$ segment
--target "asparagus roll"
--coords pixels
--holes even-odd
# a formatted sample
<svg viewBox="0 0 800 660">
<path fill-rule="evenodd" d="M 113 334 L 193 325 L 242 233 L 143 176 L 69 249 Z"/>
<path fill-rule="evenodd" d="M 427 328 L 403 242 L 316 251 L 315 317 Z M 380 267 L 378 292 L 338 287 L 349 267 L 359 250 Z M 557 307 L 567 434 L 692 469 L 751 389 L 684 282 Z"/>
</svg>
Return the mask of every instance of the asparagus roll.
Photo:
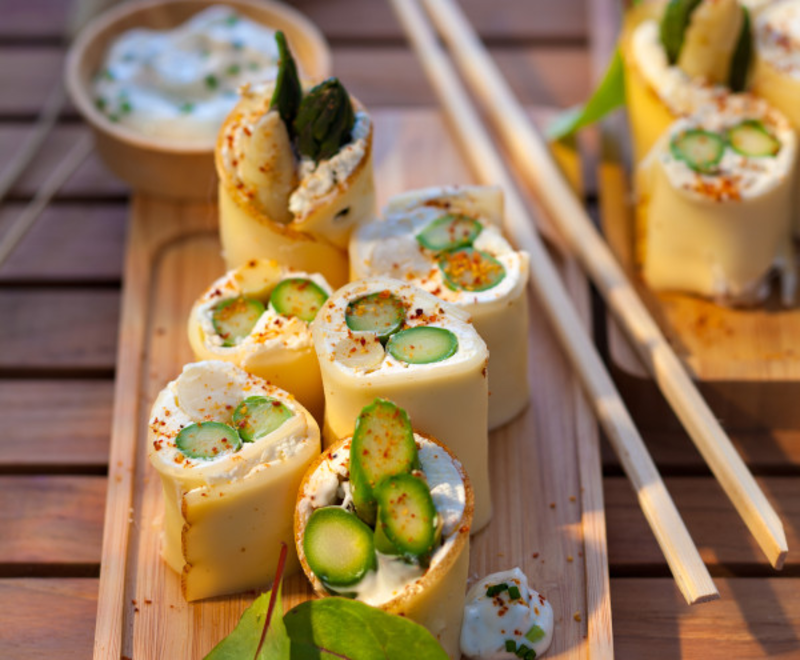
<svg viewBox="0 0 800 660">
<path fill-rule="evenodd" d="M 349 96 L 342 84 L 334 77 L 310 89 L 301 87 L 291 54 L 280 39 L 281 62 L 277 81 L 242 87 L 242 98 L 223 124 L 217 143 L 216 164 L 220 180 L 219 189 L 220 230 L 224 256 L 230 270 L 253 259 L 271 258 L 299 270 L 321 272 L 335 287 L 347 282 L 347 245 L 352 227 L 373 215 L 375 205 L 372 165 L 372 121 L 360 104 Z"/>
<path fill-rule="evenodd" d="M 227 362 L 207 361 L 186 365 L 178 378 L 167 385 L 153 404 L 148 435 L 148 457 L 162 479 L 165 506 L 162 537 L 162 553 L 168 565 L 182 576 L 182 591 L 188 601 L 264 587 L 273 579 L 282 541 L 292 546 L 294 499 L 304 473 L 320 452 L 320 433 L 316 421 L 291 395 Z M 287 562 L 290 570 L 296 570 L 300 564 L 292 551 Z"/>
<path fill-rule="evenodd" d="M 753 93 L 765 99 L 786 116 L 796 133 L 800 133 L 800 0 L 783 0 L 771 3 L 760 13 L 755 22 L 755 36 L 756 50 L 753 77 Z M 800 187 L 794 199 L 794 234 L 800 237 Z"/>
<path fill-rule="evenodd" d="M 436 440 L 413 431 L 407 413 L 390 401 L 377 399 L 362 410 L 356 421 L 354 437 L 341 440 L 325 451 L 306 473 L 299 491 L 295 516 L 295 542 L 304 571 L 320 597 L 331 594 L 353 597 L 389 612 L 405 616 L 429 629 L 452 659 L 460 658 L 459 645 L 469 560 L 469 533 L 473 510 L 472 488 L 464 470 L 454 455 Z"/>
<path fill-rule="evenodd" d="M 390 278 L 377 277 L 351 283 L 335 292 L 328 300 L 312 325 L 314 345 L 319 359 L 325 396 L 324 438 L 326 446 L 353 434 L 354 423 L 360 411 L 376 397 L 388 398 L 407 410 L 419 430 L 436 438 L 448 446 L 465 466 L 475 491 L 475 517 L 473 531 L 478 531 L 489 522 L 491 511 L 488 464 L 488 404 L 487 371 L 488 351 L 484 342 L 469 322 L 467 312 L 416 287 Z"/>
<path fill-rule="evenodd" d="M 754 304 L 764 299 L 769 293 L 769 276 L 774 269 L 781 275 L 783 300 L 787 305 L 793 300 L 795 283 L 791 235 L 791 204 L 796 155 L 796 139 L 786 119 L 760 99 L 747 95 L 730 95 L 723 104 L 706 107 L 690 117 L 675 122 L 637 171 L 638 211 L 638 244 L 644 279 L 652 289 L 686 291 L 729 304 Z"/>
<path fill-rule="evenodd" d="M 324 400 L 318 362 L 314 351 L 309 325 L 333 291 L 322 275 L 295 271 L 270 260 L 253 260 L 218 279 L 196 302 L 189 317 L 188 330 L 190 343 L 198 360 L 215 359 L 228 361 L 290 392 L 318 419 L 322 419 Z"/>
<path fill-rule="evenodd" d="M 732 91 L 741 91 L 745 88 L 751 61 L 752 38 L 749 14 L 736 0 L 671 0 L 667 3 L 659 2 L 643 3 L 629 10 L 622 40 L 627 104 L 636 160 L 640 162 L 675 119 L 692 113 L 701 106 L 710 103 Z"/>
<path fill-rule="evenodd" d="M 352 280 L 382 275 L 411 283 L 465 309 L 470 315 L 475 328 L 488 345 L 490 356 L 489 385 L 489 429 L 496 428 L 517 415 L 528 404 L 527 353 L 528 311 L 527 306 L 528 254 L 514 250 L 502 235 L 503 207 L 502 189 L 490 186 L 454 186 L 414 191 L 391 198 L 384 212 L 385 220 L 360 225 L 350 240 L 350 271 Z"/>
</svg>

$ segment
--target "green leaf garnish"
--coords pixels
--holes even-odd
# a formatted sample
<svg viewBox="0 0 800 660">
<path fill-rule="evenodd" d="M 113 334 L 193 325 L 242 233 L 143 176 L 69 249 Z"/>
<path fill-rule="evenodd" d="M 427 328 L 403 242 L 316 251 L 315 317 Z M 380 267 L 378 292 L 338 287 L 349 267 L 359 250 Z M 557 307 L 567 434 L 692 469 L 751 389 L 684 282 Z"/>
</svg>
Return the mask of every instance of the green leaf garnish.
<svg viewBox="0 0 800 660">
<path fill-rule="evenodd" d="M 276 83 L 270 105 L 270 109 L 276 108 L 287 129 L 290 137 L 294 137 L 294 122 L 301 104 L 302 94 L 302 89 L 295 62 L 283 32 L 278 30 L 275 36 L 280 58 Z"/>
<path fill-rule="evenodd" d="M 283 545 L 272 590 L 261 595 L 244 612 L 234 631 L 216 645 L 204 660 L 278 660 L 290 660 L 291 643 L 284 624 L 281 598 L 282 580 L 287 551 L 287 545 Z"/>
<path fill-rule="evenodd" d="M 621 51 L 617 47 L 602 80 L 586 103 L 566 110 L 558 115 L 550 124 L 546 130 L 547 136 L 550 140 L 559 140 L 570 135 L 587 126 L 599 121 L 625 103 L 625 92 L 624 69 Z"/>
<path fill-rule="evenodd" d="M 371 660 L 375 658 L 398 660 L 447 660 L 448 656 L 428 630 L 406 618 L 391 614 L 357 601 L 336 597 L 305 601 L 289 611 L 283 619 L 291 642 L 291 660 L 317 660 L 323 657 L 340 657 L 352 660 Z"/>
<path fill-rule="evenodd" d="M 245 611 L 233 632 L 216 645 L 203 660 L 319 660 L 326 657 L 339 657 L 348 660 L 373 660 L 377 658 L 396 660 L 448 660 L 448 656 L 428 630 L 404 617 L 391 614 L 357 601 L 338 597 L 307 601 L 295 607 L 283 617 L 281 602 L 281 584 L 286 558 L 286 545 L 283 546 L 272 591 L 262 594 Z"/>
<path fill-rule="evenodd" d="M 355 122 L 355 116 L 349 96 L 343 85 L 335 78 L 330 78 L 311 89 L 302 100 L 294 122 L 294 131 L 297 137 L 297 148 L 301 155 L 311 158 L 317 163 L 332 157 L 351 139 L 351 132 Z"/>
</svg>

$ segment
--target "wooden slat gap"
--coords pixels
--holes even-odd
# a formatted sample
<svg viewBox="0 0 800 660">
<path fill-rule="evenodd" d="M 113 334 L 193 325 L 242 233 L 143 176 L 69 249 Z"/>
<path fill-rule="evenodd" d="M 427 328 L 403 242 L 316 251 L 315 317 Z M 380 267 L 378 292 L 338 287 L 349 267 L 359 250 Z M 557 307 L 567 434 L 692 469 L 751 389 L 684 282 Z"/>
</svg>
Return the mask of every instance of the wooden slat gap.
<svg viewBox="0 0 800 660">
<path fill-rule="evenodd" d="M 70 563 L 66 564 L 54 563 L 0 563 L 0 579 L 7 578 L 99 578 L 100 565 L 96 563 Z"/>
<path fill-rule="evenodd" d="M 104 367 L 67 367 L 61 368 L 32 366 L 28 367 L 0 368 L 0 379 L 49 379 L 54 380 L 77 379 L 97 380 L 114 379 L 116 369 Z"/>
<path fill-rule="evenodd" d="M 95 290 L 121 290 L 121 278 L 97 278 L 89 276 L 82 278 L 66 279 L 22 277 L 18 278 L 5 276 L 0 273 L 0 290 L 21 289 L 53 289 L 62 290 L 66 289 Z"/>
<path fill-rule="evenodd" d="M 0 463 L 0 476 L 41 476 L 45 475 L 70 476 L 86 476 L 107 477 L 108 473 L 107 461 L 106 463 L 64 464 L 15 463 Z"/>
</svg>

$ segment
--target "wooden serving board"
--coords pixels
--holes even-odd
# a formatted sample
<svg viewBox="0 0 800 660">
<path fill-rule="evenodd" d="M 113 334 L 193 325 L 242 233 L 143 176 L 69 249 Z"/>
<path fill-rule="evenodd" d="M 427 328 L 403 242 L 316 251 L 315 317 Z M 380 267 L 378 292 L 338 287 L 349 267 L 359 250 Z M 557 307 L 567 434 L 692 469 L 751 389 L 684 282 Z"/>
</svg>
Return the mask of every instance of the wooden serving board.
<svg viewBox="0 0 800 660">
<path fill-rule="evenodd" d="M 150 406 L 160 389 L 193 357 L 186 338 L 186 318 L 195 298 L 224 270 L 219 254 L 214 203 L 179 204 L 138 196 L 133 199 L 128 236 L 114 412 L 94 657 L 98 660 L 165 658 L 174 660 L 202 658 L 236 623 L 254 594 L 185 603 L 180 593 L 180 580 L 159 557 L 159 536 L 162 502 L 160 481 L 146 459 L 145 438 Z M 557 624 L 549 658 L 613 658 L 603 500 L 597 429 L 584 398 L 534 301 L 531 312 L 529 375 L 533 390 L 530 408 L 515 421 L 491 435 L 491 472 L 495 514 L 490 526 L 472 539 L 470 578 L 518 565 L 527 573 L 533 585 L 552 601 Z M 419 186 L 472 181 L 437 112 L 384 110 L 376 112 L 375 174 L 380 204 L 391 194 Z M 283 585 L 285 609 L 311 596 L 305 577 L 294 576 Z M 571 263 L 563 269 L 581 309 L 588 310 L 588 288 Z"/>
</svg>

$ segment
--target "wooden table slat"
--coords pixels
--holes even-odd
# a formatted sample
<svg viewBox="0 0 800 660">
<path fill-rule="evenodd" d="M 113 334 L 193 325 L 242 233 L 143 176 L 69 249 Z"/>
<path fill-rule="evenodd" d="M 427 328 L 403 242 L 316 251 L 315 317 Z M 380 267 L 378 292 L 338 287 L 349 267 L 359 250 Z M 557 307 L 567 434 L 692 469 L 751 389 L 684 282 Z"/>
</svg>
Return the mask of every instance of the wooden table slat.
<svg viewBox="0 0 800 660">
<path fill-rule="evenodd" d="M 14 429 L 13 439 L 6 435 L 0 443 L 0 471 L 11 472 L 18 468 L 51 470 L 55 467 L 62 471 L 71 467 L 84 469 L 104 469 L 107 464 L 113 399 L 113 383 L 109 380 L 0 380 L 0 408 L 5 429 Z"/>
<path fill-rule="evenodd" d="M 585 40 L 587 27 L 583 0 L 560 0 L 541 7 L 517 0 L 463 0 L 464 8 L 483 36 L 487 38 L 566 40 Z M 294 0 L 290 3 L 304 13 L 321 28 L 329 39 L 367 40 L 401 39 L 402 32 L 387 3 L 370 0 Z M 0 38 L 56 38 L 61 35 L 69 6 L 64 0 L 5 0 L 3 20 L 0 24 Z"/>
<path fill-rule="evenodd" d="M 19 564 L 99 564 L 103 521 L 102 515 L 106 492 L 106 479 L 102 477 L 70 476 L 51 476 L 0 476 L 0 524 L 4 530 L 0 537 L 0 565 Z"/>
<path fill-rule="evenodd" d="M 13 370 L 35 369 L 42 372 L 80 370 L 112 370 L 115 363 L 120 295 L 119 290 L 93 289 L 48 289 L 2 288 L 0 292 L 0 317 L 3 321 L 3 340 L 0 344 L 0 370 Z"/>
<path fill-rule="evenodd" d="M 123 203 L 111 204 L 56 204 L 49 206 L 0 269 L 0 283 L 11 283 L 20 281 L 49 283 L 53 281 L 86 282 L 117 280 L 121 278 L 122 260 L 128 206 Z M 0 206 L 0 240 L 25 207 L 21 202 Z"/>
</svg>

